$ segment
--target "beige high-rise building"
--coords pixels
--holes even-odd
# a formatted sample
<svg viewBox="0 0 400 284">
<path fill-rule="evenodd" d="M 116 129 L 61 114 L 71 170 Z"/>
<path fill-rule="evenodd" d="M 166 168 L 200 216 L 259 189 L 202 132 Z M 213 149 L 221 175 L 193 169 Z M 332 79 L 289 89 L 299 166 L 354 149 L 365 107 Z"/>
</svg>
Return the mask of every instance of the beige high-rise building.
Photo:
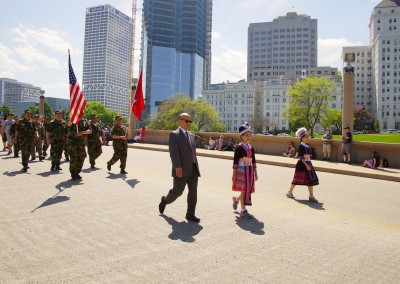
<svg viewBox="0 0 400 284">
<path fill-rule="evenodd" d="M 304 70 L 308 71 L 312 68 L 317 67 L 317 42 L 318 38 L 317 25 L 317 19 L 312 19 L 307 15 L 296 9 L 292 8 L 284 15 L 278 17 L 271 22 L 257 23 L 250 23 L 248 30 L 248 51 L 247 74 L 247 81 L 250 82 L 256 80 L 261 83 L 264 79 L 282 76 L 293 81 L 302 76 Z"/>
<path fill-rule="evenodd" d="M 400 0 L 384 0 L 377 5 L 372 12 L 369 25 L 370 31 L 370 44 L 372 51 L 374 78 L 376 99 L 375 117 L 379 120 L 381 130 L 394 129 L 400 129 Z"/>
</svg>

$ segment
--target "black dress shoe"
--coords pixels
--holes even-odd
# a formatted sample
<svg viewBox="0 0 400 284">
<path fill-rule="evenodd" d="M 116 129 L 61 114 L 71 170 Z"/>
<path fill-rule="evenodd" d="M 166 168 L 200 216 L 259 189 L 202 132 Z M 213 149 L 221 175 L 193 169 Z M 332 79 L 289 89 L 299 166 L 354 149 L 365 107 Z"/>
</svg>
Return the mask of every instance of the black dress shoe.
<svg viewBox="0 0 400 284">
<path fill-rule="evenodd" d="M 198 218 L 194 215 L 186 215 L 186 217 L 185 217 L 188 221 L 192 221 L 193 222 L 198 223 L 200 222 L 200 218 Z"/>
<path fill-rule="evenodd" d="M 160 214 L 163 214 L 166 206 L 168 204 L 164 201 L 164 197 L 165 196 L 161 197 L 161 201 L 159 205 L 159 210 Z"/>
</svg>

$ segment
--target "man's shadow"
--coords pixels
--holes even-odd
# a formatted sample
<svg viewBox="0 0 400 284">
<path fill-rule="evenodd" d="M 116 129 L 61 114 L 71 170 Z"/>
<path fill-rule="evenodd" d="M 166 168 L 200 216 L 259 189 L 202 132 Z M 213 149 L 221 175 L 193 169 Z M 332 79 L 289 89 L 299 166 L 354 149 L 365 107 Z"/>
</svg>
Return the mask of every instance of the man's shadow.
<svg viewBox="0 0 400 284">
<path fill-rule="evenodd" d="M 162 213 L 161 215 L 168 223 L 172 227 L 172 231 L 169 235 L 168 237 L 172 240 L 181 240 L 182 242 L 186 242 L 190 243 L 195 241 L 197 240 L 193 237 L 196 236 L 203 228 L 203 227 L 197 223 L 193 222 L 186 222 L 184 221 L 179 223 L 174 219 L 171 217 L 166 216 Z"/>
<path fill-rule="evenodd" d="M 303 200 L 293 199 L 297 202 L 301 204 L 307 205 L 311 208 L 318 210 L 327 210 L 323 207 L 323 203 L 317 203 L 311 202 L 308 200 Z"/>
<path fill-rule="evenodd" d="M 136 180 L 138 179 L 133 179 L 127 180 L 126 177 L 122 179 L 132 188 L 134 188 L 136 184 L 137 184 L 141 181 Z"/>
<path fill-rule="evenodd" d="M 2 174 L 8 176 L 13 177 L 20 174 L 31 174 L 28 172 L 24 172 L 22 168 L 21 170 L 17 171 L 6 171 Z"/>
<path fill-rule="evenodd" d="M 95 167 L 95 168 L 91 169 L 93 168 L 87 168 L 82 170 L 83 173 L 89 173 L 94 172 L 102 169 Z"/>
<path fill-rule="evenodd" d="M 259 235 L 263 235 L 265 234 L 264 227 L 264 223 L 259 221 L 258 219 L 253 216 L 253 218 L 251 219 L 246 219 L 239 216 L 241 215 L 237 216 L 236 217 L 236 224 L 242 229 L 250 232 L 253 234 Z M 238 214 L 240 213 L 236 212 L 234 213 Z"/>
<path fill-rule="evenodd" d="M 62 174 L 58 171 L 49 171 L 40 173 L 36 174 L 39 175 L 43 177 L 48 177 L 52 175 L 55 175 Z"/>
</svg>

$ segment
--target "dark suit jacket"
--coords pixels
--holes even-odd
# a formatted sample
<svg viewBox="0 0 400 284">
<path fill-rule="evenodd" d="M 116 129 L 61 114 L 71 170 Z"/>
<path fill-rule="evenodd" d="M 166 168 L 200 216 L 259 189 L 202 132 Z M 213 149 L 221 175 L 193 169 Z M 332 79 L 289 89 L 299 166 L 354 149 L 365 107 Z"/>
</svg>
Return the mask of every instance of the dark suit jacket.
<svg viewBox="0 0 400 284">
<path fill-rule="evenodd" d="M 189 132 L 191 143 L 192 145 L 190 146 L 189 142 L 184 133 L 178 127 L 178 129 L 170 133 L 169 138 L 169 150 L 172 163 L 172 176 L 175 177 L 176 175 L 176 168 L 182 168 L 183 176 L 192 176 L 193 166 L 192 150 L 193 148 L 196 154 L 195 136 Z M 200 177 L 199 165 L 198 167 L 197 156 L 196 159 L 196 164 L 198 175 Z"/>
</svg>

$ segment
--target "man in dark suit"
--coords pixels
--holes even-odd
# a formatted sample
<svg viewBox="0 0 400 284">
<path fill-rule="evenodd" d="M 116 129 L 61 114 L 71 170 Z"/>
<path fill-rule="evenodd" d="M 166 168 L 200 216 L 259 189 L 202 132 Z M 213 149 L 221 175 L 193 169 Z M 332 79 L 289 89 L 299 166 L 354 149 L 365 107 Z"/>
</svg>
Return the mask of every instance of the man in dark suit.
<svg viewBox="0 0 400 284">
<path fill-rule="evenodd" d="M 187 183 L 188 187 L 188 199 L 187 197 L 188 206 L 186 215 L 186 219 L 197 223 L 201 220 L 195 216 L 195 212 L 197 201 L 197 194 L 198 178 L 200 175 L 198 163 L 196 155 L 196 150 L 194 136 L 193 134 L 189 133 L 188 128 L 189 130 L 192 121 L 190 115 L 186 113 L 179 114 L 179 128 L 169 134 L 169 151 L 172 164 L 173 188 L 168 192 L 167 196 L 163 196 L 159 205 L 159 211 L 162 215 L 167 204 L 174 202 L 183 192 Z"/>
</svg>

